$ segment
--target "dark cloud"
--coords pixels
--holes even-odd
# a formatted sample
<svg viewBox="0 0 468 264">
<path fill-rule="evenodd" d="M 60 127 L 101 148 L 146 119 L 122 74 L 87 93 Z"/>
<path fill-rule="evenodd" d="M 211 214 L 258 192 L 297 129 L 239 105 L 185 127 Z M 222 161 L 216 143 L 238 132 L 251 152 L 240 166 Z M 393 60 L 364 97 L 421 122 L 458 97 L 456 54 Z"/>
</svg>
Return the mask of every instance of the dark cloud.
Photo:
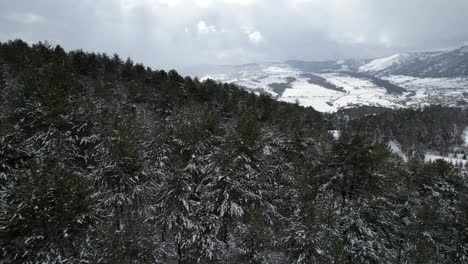
<svg viewBox="0 0 468 264">
<path fill-rule="evenodd" d="M 154 67 L 177 67 L 182 65 L 207 63 L 224 64 L 293 59 L 316 60 L 357 57 L 373 57 L 408 51 L 431 50 L 462 45 L 468 38 L 468 0 L 398 0 L 386 1 L 364 0 L 165 0 L 44 0 L 40 1 L 18 0 L 12 1 L 0 0 L 0 40 L 19 38 L 32 42 L 47 40 L 54 44 L 60 44 L 68 49 L 82 48 L 86 50 L 111 53 L 115 52 Z"/>
</svg>

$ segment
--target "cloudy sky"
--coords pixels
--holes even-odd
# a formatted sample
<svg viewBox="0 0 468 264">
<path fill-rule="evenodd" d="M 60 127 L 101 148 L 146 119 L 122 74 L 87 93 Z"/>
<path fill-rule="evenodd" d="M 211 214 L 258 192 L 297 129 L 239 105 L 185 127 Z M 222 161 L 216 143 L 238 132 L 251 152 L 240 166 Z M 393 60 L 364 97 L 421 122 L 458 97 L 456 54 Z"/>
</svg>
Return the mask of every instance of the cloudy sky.
<svg viewBox="0 0 468 264">
<path fill-rule="evenodd" d="M 468 0 L 0 0 L 0 41 L 17 38 L 30 42 L 47 41 L 52 44 L 59 44 L 68 50 L 81 48 L 88 51 L 117 53 L 124 57 L 131 56 L 136 62 L 144 62 L 147 66 L 168 68 L 192 64 L 236 64 L 263 61 L 276 61 L 290 59 L 317 60 L 360 57 L 377 57 L 405 51 L 430 50 L 460 46 L 468 43 Z"/>
</svg>

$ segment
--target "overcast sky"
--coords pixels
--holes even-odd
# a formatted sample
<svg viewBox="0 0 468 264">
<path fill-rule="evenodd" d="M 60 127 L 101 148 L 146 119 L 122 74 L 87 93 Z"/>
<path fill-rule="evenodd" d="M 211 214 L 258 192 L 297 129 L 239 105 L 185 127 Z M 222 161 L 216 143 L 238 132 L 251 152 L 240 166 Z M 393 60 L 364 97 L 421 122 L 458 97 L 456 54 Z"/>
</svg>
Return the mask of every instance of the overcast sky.
<svg viewBox="0 0 468 264">
<path fill-rule="evenodd" d="M 235 64 L 264 61 L 276 61 L 290 59 L 315 60 L 364 57 L 377 57 L 405 51 L 428 50 L 460 46 L 468 43 L 468 0 L 0 0 L 0 41 L 17 38 L 32 42 L 48 40 L 52 44 L 59 44 L 68 50 L 81 48 L 88 51 L 117 53 L 124 57 L 130 56 L 137 62 L 142 62 L 149 66 L 168 68 L 191 64 Z"/>
</svg>

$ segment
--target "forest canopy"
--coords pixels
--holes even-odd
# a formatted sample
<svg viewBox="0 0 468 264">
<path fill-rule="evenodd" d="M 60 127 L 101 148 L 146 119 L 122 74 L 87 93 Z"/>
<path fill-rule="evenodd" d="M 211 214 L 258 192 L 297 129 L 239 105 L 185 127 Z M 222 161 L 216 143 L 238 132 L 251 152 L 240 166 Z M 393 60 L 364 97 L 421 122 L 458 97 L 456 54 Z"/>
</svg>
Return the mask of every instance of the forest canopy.
<svg viewBox="0 0 468 264">
<path fill-rule="evenodd" d="M 425 163 L 420 151 L 431 149 L 443 150 L 463 142 L 459 130 L 468 126 L 466 110 L 436 106 L 415 110 L 362 109 L 344 110 L 332 115 L 321 114 L 313 109 L 277 101 L 266 95 L 250 93 L 234 85 L 181 76 L 175 71 L 155 70 L 117 55 L 97 54 L 79 50 L 67 52 L 62 47 L 39 43 L 31 45 L 19 40 L 0 43 L 0 223 L 0 263 L 430 263 L 468 263 L 468 195 L 466 175 L 457 167 L 443 161 Z M 399 140 L 412 153 L 406 161 L 392 153 L 387 144 L 389 140 Z M 328 132 L 339 128 L 340 136 L 336 139 Z"/>
</svg>

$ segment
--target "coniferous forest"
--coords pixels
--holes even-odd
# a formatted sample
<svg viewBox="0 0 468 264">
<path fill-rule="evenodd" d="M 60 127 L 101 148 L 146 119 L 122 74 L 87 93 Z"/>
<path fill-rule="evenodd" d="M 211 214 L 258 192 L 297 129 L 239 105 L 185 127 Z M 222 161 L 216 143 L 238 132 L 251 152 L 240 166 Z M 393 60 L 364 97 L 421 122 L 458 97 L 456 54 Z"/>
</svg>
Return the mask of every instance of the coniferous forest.
<svg viewBox="0 0 468 264">
<path fill-rule="evenodd" d="M 154 70 L 119 56 L 84 52 L 80 50 L 67 52 L 60 47 L 41 43 L 30 45 L 20 40 L 0 44 L 0 263 L 289 263 L 468 263 L 468 184 L 465 170 L 444 161 L 424 162 L 423 152 L 429 149 L 445 152 L 450 147 L 462 143 L 461 131 L 468 125 L 468 110 L 437 106 L 399 110 L 358 108 L 331 114 L 321 114 L 313 109 L 277 101 L 266 95 L 256 95 L 233 85 L 181 76 L 175 71 Z M 405 160 L 392 153 L 387 143 L 397 139 L 410 157 Z M 340 130 L 340 136 L 336 139 L 329 130 Z"/>
</svg>

